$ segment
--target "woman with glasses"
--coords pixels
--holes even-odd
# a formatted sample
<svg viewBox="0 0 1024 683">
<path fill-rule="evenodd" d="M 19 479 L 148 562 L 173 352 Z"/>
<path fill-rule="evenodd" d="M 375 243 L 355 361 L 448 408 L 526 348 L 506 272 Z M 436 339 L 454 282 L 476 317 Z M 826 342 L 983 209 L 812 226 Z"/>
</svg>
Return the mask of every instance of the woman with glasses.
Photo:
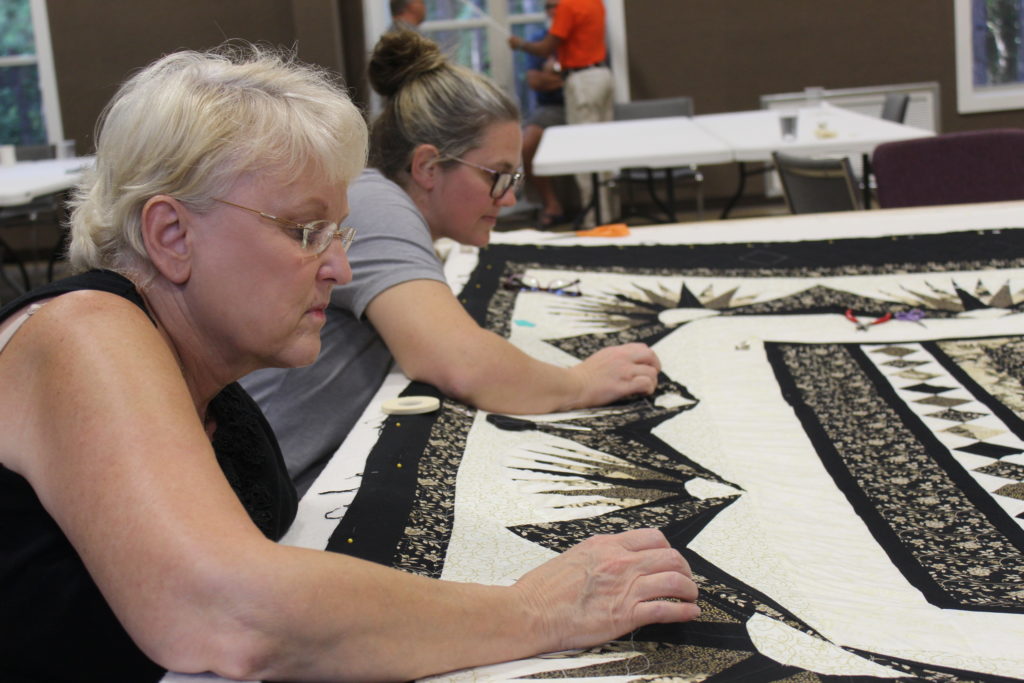
<svg viewBox="0 0 1024 683">
<path fill-rule="evenodd" d="M 306 490 L 343 440 L 381 384 L 393 358 L 409 377 L 434 385 L 447 395 L 484 410 L 508 413 L 543 413 L 602 405 L 630 395 L 653 392 L 660 366 L 654 351 L 640 343 L 608 348 L 567 369 L 533 359 L 504 339 L 478 326 L 451 292 L 432 243 L 441 237 L 472 246 L 486 246 L 502 207 L 515 205 L 515 192 L 522 178 L 520 114 L 515 104 L 486 77 L 449 62 L 432 41 L 410 31 L 382 36 L 368 66 L 371 85 L 384 97 L 384 107 L 371 129 L 370 167 L 349 189 L 351 212 L 347 222 L 360 232 L 349 256 L 355 279 L 332 292 L 320 359 L 309 368 L 259 371 L 242 382 L 263 408 L 279 439 L 300 494 Z M 309 430 L 310 420 L 323 428 Z"/>
<path fill-rule="evenodd" d="M 315 359 L 331 289 L 350 281 L 346 188 L 364 166 L 367 135 L 360 113 L 328 77 L 285 56 L 243 48 L 214 54 L 172 53 L 129 79 L 108 107 L 98 131 L 96 165 L 77 193 L 72 217 L 70 259 L 79 274 L 35 291 L 0 310 L 0 681 L 92 681 L 141 683 L 159 680 L 166 670 L 215 673 L 246 680 L 399 680 L 562 648 L 585 647 L 651 622 L 693 618 L 696 590 L 684 560 L 652 529 L 591 539 L 504 587 L 448 583 L 409 574 L 350 557 L 277 544 L 295 515 L 296 500 L 276 442 L 260 411 L 234 380 L 258 367 L 307 365 Z M 687 602 L 647 601 L 667 595 Z"/>
</svg>

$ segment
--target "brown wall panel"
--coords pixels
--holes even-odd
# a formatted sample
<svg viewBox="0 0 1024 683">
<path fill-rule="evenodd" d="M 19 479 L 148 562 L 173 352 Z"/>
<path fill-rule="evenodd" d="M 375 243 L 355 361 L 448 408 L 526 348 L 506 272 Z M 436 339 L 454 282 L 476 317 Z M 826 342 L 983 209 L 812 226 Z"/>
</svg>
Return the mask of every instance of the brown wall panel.
<svg viewBox="0 0 1024 683">
<path fill-rule="evenodd" d="M 65 136 L 77 140 L 80 154 L 93 151 L 93 130 L 97 117 L 120 83 L 134 71 L 167 53 L 180 49 L 207 49 L 218 45 L 227 39 L 242 39 L 253 42 L 287 46 L 298 45 L 299 56 L 334 69 L 340 67 L 340 47 L 332 44 L 337 38 L 335 0 L 295 0 L 296 7 L 288 0 L 49 0 L 48 7 Z M 303 55 L 304 45 L 311 54 Z"/>
</svg>

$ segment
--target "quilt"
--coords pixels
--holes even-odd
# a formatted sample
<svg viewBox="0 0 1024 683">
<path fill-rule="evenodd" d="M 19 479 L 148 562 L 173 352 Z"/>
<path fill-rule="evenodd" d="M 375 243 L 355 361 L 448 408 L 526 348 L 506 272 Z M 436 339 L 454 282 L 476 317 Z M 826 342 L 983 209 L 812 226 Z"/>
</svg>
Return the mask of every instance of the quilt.
<svg viewBox="0 0 1024 683">
<path fill-rule="evenodd" d="M 436 680 L 566 679 L 580 681 L 1024 681 L 1024 229 L 1009 228 L 899 237 L 734 244 L 617 246 L 494 245 L 484 250 L 460 298 L 477 321 L 539 358 L 566 366 L 608 345 L 640 340 L 654 347 L 663 364 L 656 394 L 596 409 L 540 417 L 489 414 L 445 398 L 435 414 L 387 417 L 366 463 L 358 492 L 328 541 L 328 549 L 443 579 L 505 584 L 590 535 L 649 526 L 661 529 L 694 569 L 703 615 L 695 622 L 647 627 L 599 647 L 449 674 Z M 557 283 L 575 282 L 580 295 L 556 294 Z M 527 277 L 542 284 L 536 291 L 518 286 Z M 412 385 L 408 394 L 431 393 L 432 387 Z"/>
</svg>

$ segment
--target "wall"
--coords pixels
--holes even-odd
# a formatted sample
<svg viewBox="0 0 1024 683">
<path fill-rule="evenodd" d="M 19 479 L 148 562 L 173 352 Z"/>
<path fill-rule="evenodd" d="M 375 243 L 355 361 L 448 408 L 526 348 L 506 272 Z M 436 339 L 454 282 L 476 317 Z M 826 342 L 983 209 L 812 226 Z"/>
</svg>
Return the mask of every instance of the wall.
<svg viewBox="0 0 1024 683">
<path fill-rule="evenodd" d="M 685 94 L 693 96 L 697 114 L 757 108 L 761 94 L 798 91 L 807 86 L 841 88 L 935 80 L 941 82 L 941 119 L 944 131 L 1024 125 L 1024 111 L 957 115 L 952 1 L 946 0 L 630 0 L 625 3 L 632 97 L 637 99 Z M 66 136 L 79 141 L 79 152 L 91 152 L 94 120 L 119 83 L 133 71 L 174 48 L 208 48 L 229 37 L 297 46 L 300 57 L 338 71 L 353 88 L 356 102 L 366 102 L 361 2 L 353 0 L 49 0 L 49 13 Z M 734 171 L 727 167 L 705 168 L 711 197 L 730 193 Z"/>
<path fill-rule="evenodd" d="M 300 60 L 319 64 L 339 74 L 353 89 L 358 102 L 360 83 L 366 83 L 361 73 L 363 44 L 361 3 L 357 0 L 48 0 L 47 4 L 65 138 L 76 140 L 78 154 L 94 153 L 94 127 L 99 115 L 122 81 L 138 69 L 169 52 L 184 48 L 201 50 L 217 46 L 229 37 L 273 45 L 295 46 Z M 56 216 L 44 212 L 37 221 L 5 229 L 5 241 L 29 259 L 48 258 L 50 246 L 60 242 Z"/>
<path fill-rule="evenodd" d="M 76 140 L 79 154 L 93 152 L 93 131 L 97 117 L 120 83 L 133 72 L 164 54 L 180 49 L 207 49 L 233 37 L 273 45 L 296 46 L 299 57 L 339 72 L 344 70 L 340 18 L 346 0 L 58 0 L 50 0 L 48 8 L 65 136 Z"/>
<path fill-rule="evenodd" d="M 939 81 L 942 95 L 941 119 L 945 131 L 1024 125 L 1024 111 L 957 115 L 952 2 L 948 0 L 776 0 L 772 2 L 749 2 L 745 0 L 630 0 L 626 4 L 632 97 L 641 98 L 683 94 L 694 96 L 697 114 L 757 108 L 761 94 L 800 91 L 806 86 L 822 86 L 830 89 L 925 81 Z"/>
</svg>

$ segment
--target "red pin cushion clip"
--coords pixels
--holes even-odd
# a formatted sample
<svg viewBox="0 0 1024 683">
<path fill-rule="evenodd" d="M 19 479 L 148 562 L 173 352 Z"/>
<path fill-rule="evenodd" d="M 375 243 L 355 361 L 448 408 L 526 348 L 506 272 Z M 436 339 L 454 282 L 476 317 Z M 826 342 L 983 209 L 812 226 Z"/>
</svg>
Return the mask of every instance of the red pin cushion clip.
<svg viewBox="0 0 1024 683">
<path fill-rule="evenodd" d="M 852 309 L 846 309 L 845 316 L 848 320 L 855 324 L 858 331 L 866 331 L 869 326 L 881 324 L 887 322 L 892 319 L 893 315 L 890 311 L 870 322 L 862 322 L 857 318 Z"/>
</svg>

